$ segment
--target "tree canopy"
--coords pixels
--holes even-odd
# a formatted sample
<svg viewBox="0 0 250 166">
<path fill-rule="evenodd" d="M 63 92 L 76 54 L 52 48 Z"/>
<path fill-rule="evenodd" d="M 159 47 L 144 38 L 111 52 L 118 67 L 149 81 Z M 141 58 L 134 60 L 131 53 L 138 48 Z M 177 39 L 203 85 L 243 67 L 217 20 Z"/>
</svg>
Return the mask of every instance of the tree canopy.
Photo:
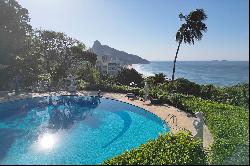
<svg viewBox="0 0 250 166">
<path fill-rule="evenodd" d="M 32 29 L 31 25 L 29 23 L 30 19 L 28 15 L 28 10 L 22 7 L 14 0 L 1 0 L 0 3 L 0 62 L 1 64 L 10 65 L 16 59 L 14 58 L 18 58 L 18 55 L 24 54 L 27 48 L 28 43 L 28 39 L 27 36 L 31 33 Z"/>
<path fill-rule="evenodd" d="M 132 69 L 134 68 L 130 69 L 125 68 L 119 72 L 116 78 L 117 82 L 118 82 L 123 85 L 127 85 L 130 86 L 132 82 L 138 86 L 139 87 L 141 87 L 143 82 L 143 78 L 141 74 L 139 73 L 134 69 Z"/>
<path fill-rule="evenodd" d="M 93 68 L 97 59 L 97 55 L 86 50 L 86 46 L 78 40 L 72 38 L 61 32 L 56 32 L 51 30 L 33 29 L 29 23 L 30 19 L 28 14 L 28 10 L 19 5 L 17 1 L 13 0 L 2 0 L 0 3 L 0 79 L 0 89 L 13 89 L 14 82 L 18 75 L 21 87 L 27 87 L 39 84 L 40 81 L 43 84 L 56 86 L 61 81 L 66 79 L 68 74 L 71 73 L 75 75 L 82 76 L 82 74 L 88 65 L 88 68 Z"/>
</svg>

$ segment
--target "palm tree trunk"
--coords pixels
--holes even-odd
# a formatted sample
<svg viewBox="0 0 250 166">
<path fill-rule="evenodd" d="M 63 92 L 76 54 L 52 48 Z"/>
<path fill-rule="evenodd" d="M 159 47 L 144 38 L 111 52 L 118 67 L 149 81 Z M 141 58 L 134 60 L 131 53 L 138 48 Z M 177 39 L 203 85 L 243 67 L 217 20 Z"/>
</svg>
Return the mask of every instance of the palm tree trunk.
<svg viewBox="0 0 250 166">
<path fill-rule="evenodd" d="M 174 61 L 173 71 L 172 78 L 172 83 L 174 81 L 175 67 L 177 57 L 179 50 L 181 42 L 180 41 L 176 52 L 176 53 Z"/>
</svg>

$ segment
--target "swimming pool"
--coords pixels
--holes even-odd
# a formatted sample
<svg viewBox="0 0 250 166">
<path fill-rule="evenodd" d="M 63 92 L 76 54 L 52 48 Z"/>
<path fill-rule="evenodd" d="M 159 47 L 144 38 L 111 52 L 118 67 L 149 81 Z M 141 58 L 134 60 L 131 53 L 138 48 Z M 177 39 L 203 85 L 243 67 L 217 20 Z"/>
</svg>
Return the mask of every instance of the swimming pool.
<svg viewBox="0 0 250 166">
<path fill-rule="evenodd" d="M 120 101 L 92 96 L 46 96 L 19 100 L 2 103 L 0 105 L 0 164 L 97 164 L 124 152 L 126 150 L 130 150 L 151 139 L 155 139 L 159 134 L 171 131 L 169 127 L 159 118 L 143 109 Z"/>
</svg>

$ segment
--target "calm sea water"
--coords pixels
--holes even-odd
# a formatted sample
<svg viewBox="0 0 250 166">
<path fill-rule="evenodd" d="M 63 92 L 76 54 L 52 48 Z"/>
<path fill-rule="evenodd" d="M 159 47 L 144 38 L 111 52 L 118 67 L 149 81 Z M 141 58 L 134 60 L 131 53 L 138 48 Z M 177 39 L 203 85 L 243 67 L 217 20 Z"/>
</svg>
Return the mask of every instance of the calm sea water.
<svg viewBox="0 0 250 166">
<path fill-rule="evenodd" d="M 176 65 L 176 69 L 175 78 L 179 78 L 182 77 L 199 84 L 213 84 L 219 86 L 227 86 L 234 85 L 238 83 L 249 83 L 249 61 L 177 61 Z M 164 73 L 170 79 L 172 75 L 173 61 L 158 62 L 154 61 L 149 64 L 134 64 L 133 67 L 135 69 L 140 73 L 146 76 L 150 76 L 156 73 Z"/>
</svg>

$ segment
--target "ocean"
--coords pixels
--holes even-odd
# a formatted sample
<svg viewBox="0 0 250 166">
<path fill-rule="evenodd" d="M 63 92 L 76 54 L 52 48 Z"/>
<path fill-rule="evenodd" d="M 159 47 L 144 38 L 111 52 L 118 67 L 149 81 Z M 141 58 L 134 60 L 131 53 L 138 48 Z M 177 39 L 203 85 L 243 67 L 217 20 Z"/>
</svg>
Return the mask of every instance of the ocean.
<svg viewBox="0 0 250 166">
<path fill-rule="evenodd" d="M 199 84 L 213 84 L 217 86 L 229 86 L 234 85 L 240 83 L 249 83 L 249 61 L 176 61 L 176 67 L 175 78 L 185 78 L 191 81 L 195 82 Z M 170 80 L 172 75 L 173 61 L 153 61 L 149 64 L 133 64 L 132 67 L 140 73 L 146 76 L 151 76 L 157 73 L 164 73 Z"/>
</svg>

